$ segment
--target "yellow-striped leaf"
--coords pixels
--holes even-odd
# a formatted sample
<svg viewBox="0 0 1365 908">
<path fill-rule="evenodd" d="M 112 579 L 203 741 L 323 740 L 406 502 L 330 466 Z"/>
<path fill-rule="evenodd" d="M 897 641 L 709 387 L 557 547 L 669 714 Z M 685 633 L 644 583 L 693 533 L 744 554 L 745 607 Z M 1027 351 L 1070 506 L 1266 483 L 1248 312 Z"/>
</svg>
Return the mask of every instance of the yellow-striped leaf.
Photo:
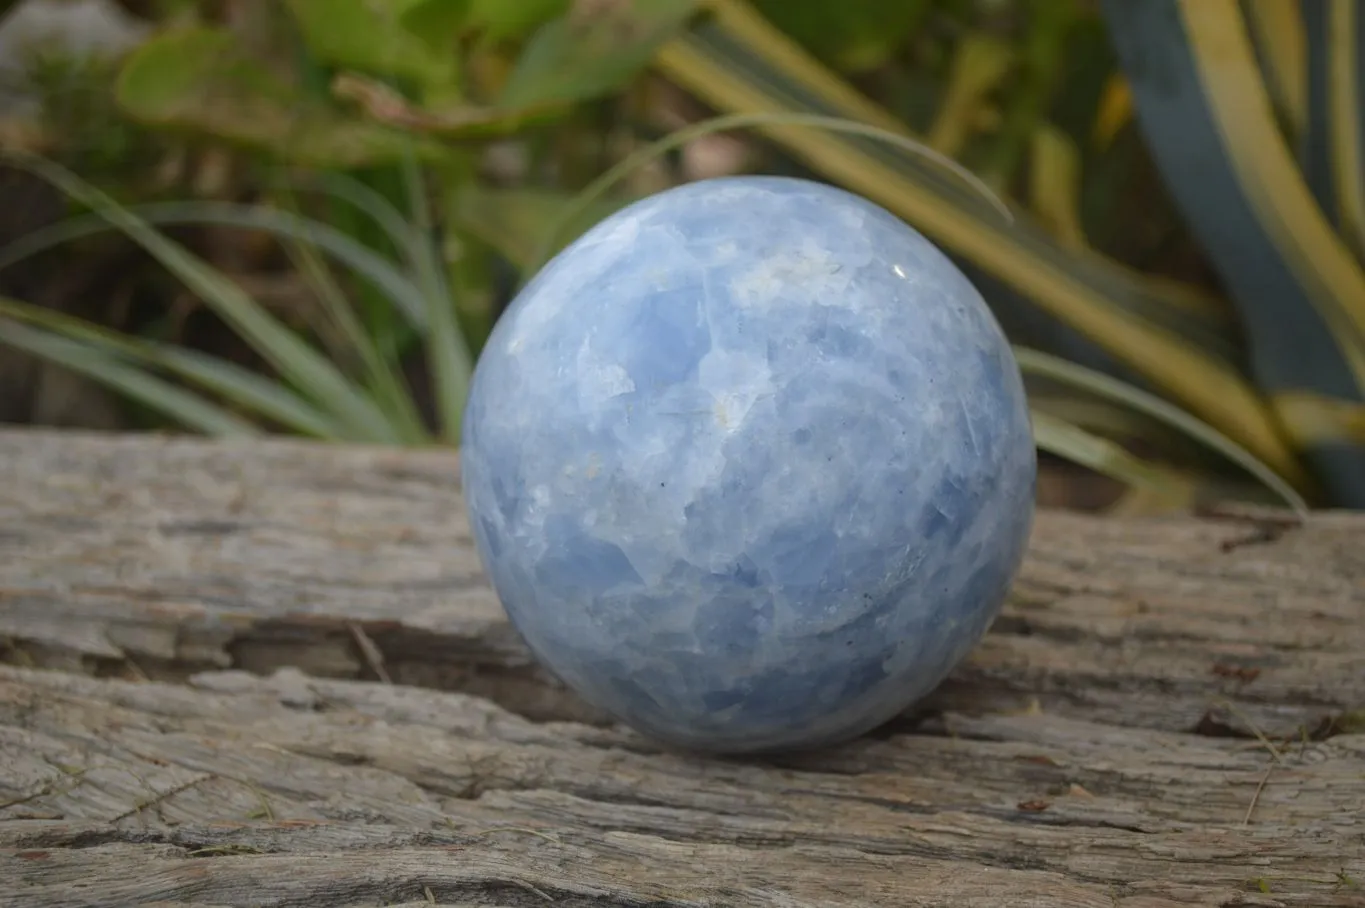
<svg viewBox="0 0 1365 908">
<path fill-rule="evenodd" d="M 1351 208 L 1359 180 L 1335 178 L 1325 207 L 1314 195 L 1282 131 L 1253 46 L 1252 31 L 1237 0 L 1103 0 L 1102 5 L 1120 60 L 1132 83 L 1140 123 L 1174 198 L 1211 257 L 1240 312 L 1249 338 L 1252 368 L 1281 425 L 1315 469 L 1333 504 L 1365 508 L 1365 446 L 1356 431 L 1365 402 L 1365 272 L 1336 225 L 1349 229 L 1349 217 L 1334 223 L 1334 214 Z M 1340 142 L 1358 147 L 1358 104 L 1343 113 L 1325 103 L 1322 115 Z M 1328 0 L 1317 11 L 1324 16 L 1339 8 Z M 1350 169 L 1359 177 L 1359 157 Z"/>
<path fill-rule="evenodd" d="M 829 179 L 874 200 L 913 224 L 972 271 L 992 300 L 1011 293 L 1072 328 L 1169 397 L 1230 436 L 1300 488 L 1308 485 L 1307 476 L 1263 398 L 1234 364 L 1229 341 L 1183 308 L 1169 305 L 1159 290 L 1099 254 L 1068 251 L 1028 218 L 1006 225 L 959 182 L 918 156 L 873 139 L 775 125 L 762 130 L 788 152 Z M 805 111 L 847 117 L 910 136 L 907 126 L 834 75 L 739 0 L 711 0 L 711 17 L 662 47 L 656 64 L 669 78 L 719 110 L 738 113 Z"/>
</svg>

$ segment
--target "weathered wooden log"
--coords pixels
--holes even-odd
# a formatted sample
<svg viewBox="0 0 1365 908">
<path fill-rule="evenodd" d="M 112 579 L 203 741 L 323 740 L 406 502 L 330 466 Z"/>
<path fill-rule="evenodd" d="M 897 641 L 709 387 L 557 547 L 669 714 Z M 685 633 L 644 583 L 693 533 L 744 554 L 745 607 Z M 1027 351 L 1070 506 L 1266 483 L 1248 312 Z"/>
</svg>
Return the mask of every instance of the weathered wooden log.
<svg viewBox="0 0 1365 908">
<path fill-rule="evenodd" d="M 674 755 L 595 714 L 536 667 L 506 623 L 473 555 L 459 496 L 458 459 L 449 453 L 330 447 L 283 441 L 224 444 L 198 440 L 0 430 L 0 865 L 0 906 L 247 905 L 1067 906 L 1365 905 L 1365 516 L 1320 513 L 1299 527 L 1277 518 L 1117 520 L 1044 512 L 1007 610 L 971 658 L 927 701 L 874 735 L 829 751 L 756 761 Z"/>
</svg>

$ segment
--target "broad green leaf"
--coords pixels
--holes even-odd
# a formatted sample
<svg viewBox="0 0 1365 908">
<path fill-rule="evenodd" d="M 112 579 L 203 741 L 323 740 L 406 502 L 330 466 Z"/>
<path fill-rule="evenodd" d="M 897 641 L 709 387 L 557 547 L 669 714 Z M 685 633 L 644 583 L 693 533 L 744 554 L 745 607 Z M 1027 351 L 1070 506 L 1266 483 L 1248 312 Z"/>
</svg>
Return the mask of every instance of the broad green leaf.
<svg viewBox="0 0 1365 908">
<path fill-rule="evenodd" d="M 87 349 L 97 356 L 109 356 L 109 362 L 130 361 L 145 370 L 159 369 L 216 394 L 240 408 L 277 423 L 295 433 L 327 440 L 341 439 L 338 428 L 315 408 L 288 388 L 234 363 L 188 348 L 172 346 L 117 332 L 72 316 L 0 296 L 0 317 L 26 322 L 38 329 L 64 338 Z M 62 349 L 79 350 L 78 346 Z M 43 349 L 55 349 L 50 344 Z"/>
<path fill-rule="evenodd" d="M 648 65 L 658 47 L 682 29 L 698 8 L 701 0 L 636 0 L 632 2 L 583 3 L 537 29 L 527 43 L 501 92 L 500 107 L 523 108 L 554 102 L 576 102 L 606 94 L 623 85 Z"/>
<path fill-rule="evenodd" d="M 353 439 L 395 444 L 397 434 L 382 412 L 358 390 L 337 368 L 227 278 L 123 208 L 105 194 L 58 165 L 40 158 L 11 154 L 6 156 L 12 163 L 48 181 L 76 201 L 96 211 L 134 240 L 193 291 L 288 381 L 346 426 Z"/>
<path fill-rule="evenodd" d="M 1128 75 L 1145 138 L 1179 208 L 1202 243 L 1241 314 L 1249 341 L 1252 370 L 1280 425 L 1318 475 L 1332 504 L 1365 507 L 1365 439 L 1355 428 L 1365 422 L 1365 271 L 1312 193 L 1280 127 L 1254 51 L 1242 8 L 1235 0 L 1102 0 L 1101 5 L 1120 61 Z M 1353 104 L 1346 121 L 1355 123 L 1359 106 Z"/>
<path fill-rule="evenodd" d="M 1264 399 L 1240 372 L 1230 340 L 1184 308 L 1168 304 L 1159 289 L 1099 254 L 1068 251 L 1028 218 L 1002 224 L 982 203 L 921 158 L 878 139 L 824 134 L 818 131 L 771 126 L 762 131 L 791 154 L 827 178 L 882 205 L 925 233 L 964 266 L 996 305 L 1012 301 L 1026 303 L 1071 328 L 1161 392 L 1238 441 L 1300 488 L 1310 482 Z M 711 0 L 708 17 L 661 48 L 655 63 L 669 79 L 720 111 L 751 114 L 799 111 L 844 117 L 910 136 L 907 126 L 828 71 L 739 0 Z"/>
<path fill-rule="evenodd" d="M 336 68 L 349 69 L 411 81 L 422 86 L 447 86 L 456 82 L 458 73 L 455 49 L 456 28 L 444 33 L 433 29 L 456 27 L 465 11 L 448 2 L 418 2 L 414 0 L 286 0 L 285 5 L 298 25 L 305 44 L 316 61 Z"/>
<path fill-rule="evenodd" d="M 12 322 L 0 323 L 0 343 L 56 364 L 85 377 L 161 413 L 182 425 L 199 432 L 219 437 L 243 438 L 261 435 L 257 428 L 210 401 L 185 391 L 139 368 L 119 361 L 90 346 L 48 332 Z"/>
<path fill-rule="evenodd" d="M 467 26 L 477 3 L 473 0 L 388 0 L 397 10 L 397 20 L 406 32 L 431 46 L 435 51 L 453 57 L 456 51 L 456 39 Z"/>
<path fill-rule="evenodd" d="M 928 0 L 900 0 L 890 3 L 885 0 L 843 0 L 835 4 L 824 0 L 756 0 L 755 7 L 779 28 L 823 61 L 845 71 L 864 71 L 884 64 L 923 21 L 933 4 Z"/>
<path fill-rule="evenodd" d="M 468 16 L 470 26 L 479 30 L 488 38 L 494 41 L 520 37 L 532 29 L 567 13 L 572 0 L 478 0 L 471 0 L 471 6 Z"/>
<path fill-rule="evenodd" d="M 428 159 L 445 154 L 439 146 L 379 124 L 364 122 L 329 107 L 273 73 L 247 52 L 233 33 L 225 29 L 194 27 L 166 31 L 145 42 L 127 58 L 116 83 L 116 102 L 128 116 L 143 123 L 208 136 L 254 150 L 271 152 L 296 163 L 320 167 L 350 168 L 395 162 L 411 150 Z"/>
</svg>

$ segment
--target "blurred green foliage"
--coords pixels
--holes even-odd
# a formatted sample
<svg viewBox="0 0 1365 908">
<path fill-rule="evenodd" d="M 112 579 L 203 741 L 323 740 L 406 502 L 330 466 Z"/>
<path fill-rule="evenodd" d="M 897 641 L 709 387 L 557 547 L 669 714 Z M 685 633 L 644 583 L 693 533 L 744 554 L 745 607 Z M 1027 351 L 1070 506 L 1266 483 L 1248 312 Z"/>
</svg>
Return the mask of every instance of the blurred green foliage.
<svg viewBox="0 0 1365 908">
<path fill-rule="evenodd" d="M 480 346 L 502 306 L 548 254 L 625 201 L 682 180 L 737 170 L 785 172 L 838 182 L 884 205 L 942 245 L 979 285 L 1018 346 L 1030 387 L 1040 447 L 1131 485 L 1119 507 L 1166 509 L 1216 497 L 1309 499 L 1318 504 L 1365 505 L 1365 424 L 1360 417 L 1360 195 L 1359 108 L 1338 72 L 1355 72 L 1360 24 L 1335 0 L 1265 0 L 1250 17 L 1234 0 L 934 0 L 817 2 L 810 0 L 292 0 L 278 5 L 182 1 L 132 5 L 159 22 L 151 37 L 84 88 L 86 114 L 60 117 L 70 83 L 45 86 L 39 139 L 5 140 L 14 164 L 40 175 L 94 216 L 33 233 L 0 254 L 4 268 L 109 225 L 130 238 L 187 287 L 250 351 L 206 350 L 105 330 L 17 300 L 0 301 L 0 341 L 75 369 L 191 429 L 238 434 L 267 430 L 388 443 L 457 442 L 462 395 Z M 185 225 L 212 225 L 271 240 L 318 317 L 285 318 L 237 287 L 209 250 L 189 250 L 162 231 Z M 1187 75 L 1222 49 L 1196 39 L 1213 26 L 1244 43 L 1229 85 Z M 1293 205 L 1261 204 L 1250 220 L 1233 203 L 1255 196 L 1255 173 Z M 1012 207 L 1009 219 L 934 154 L 959 162 Z M 1264 121 L 1229 123 L 1237 91 L 1266 98 Z M 1302 223 L 1350 252 L 1313 252 L 1285 240 Z M 1183 77 L 1200 105 L 1171 111 L 1158 89 Z M 1301 289 L 1271 302 L 1245 276 L 1253 272 Z M 1220 224 L 1256 227 L 1256 260 Z M 1200 167 L 1182 166 L 1182 140 L 1198 143 Z M 1331 44 L 1333 64 L 1308 52 L 1312 40 Z M 1297 350 L 1314 369 L 1283 365 Z M 98 157 L 73 153 L 83 143 L 104 148 Z M 1334 279 L 1303 283 L 1316 267 Z"/>
</svg>

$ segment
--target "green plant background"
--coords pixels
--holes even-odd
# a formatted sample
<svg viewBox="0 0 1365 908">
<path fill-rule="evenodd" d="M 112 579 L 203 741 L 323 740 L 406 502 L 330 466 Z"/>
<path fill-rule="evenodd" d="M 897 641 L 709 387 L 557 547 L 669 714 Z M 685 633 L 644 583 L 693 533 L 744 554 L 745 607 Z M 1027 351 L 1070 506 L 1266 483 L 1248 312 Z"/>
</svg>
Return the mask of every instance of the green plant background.
<svg viewBox="0 0 1365 908">
<path fill-rule="evenodd" d="M 162 0 L 119 4 L 150 27 L 146 38 L 118 56 L 90 58 L 46 46 L 26 56 L 21 78 L 41 104 L 0 120 L 5 185 L 44 201 L 0 217 L 0 348 L 20 374 L 63 374 L 72 395 L 110 394 L 114 425 L 242 436 L 281 432 L 331 440 L 403 445 L 456 444 L 466 386 L 482 342 L 514 292 L 555 251 L 620 204 L 679 182 L 732 172 L 786 173 L 837 183 L 871 198 L 929 235 L 978 283 L 1012 338 L 1029 387 L 1048 503 L 1149 513 L 1232 500 L 1320 507 L 1365 507 L 1365 175 L 1357 58 L 1365 27 L 1351 0 L 902 0 L 524 0 L 307 0 L 246 4 Z M 80 423 L 13 400 L 8 419 Z"/>
</svg>

